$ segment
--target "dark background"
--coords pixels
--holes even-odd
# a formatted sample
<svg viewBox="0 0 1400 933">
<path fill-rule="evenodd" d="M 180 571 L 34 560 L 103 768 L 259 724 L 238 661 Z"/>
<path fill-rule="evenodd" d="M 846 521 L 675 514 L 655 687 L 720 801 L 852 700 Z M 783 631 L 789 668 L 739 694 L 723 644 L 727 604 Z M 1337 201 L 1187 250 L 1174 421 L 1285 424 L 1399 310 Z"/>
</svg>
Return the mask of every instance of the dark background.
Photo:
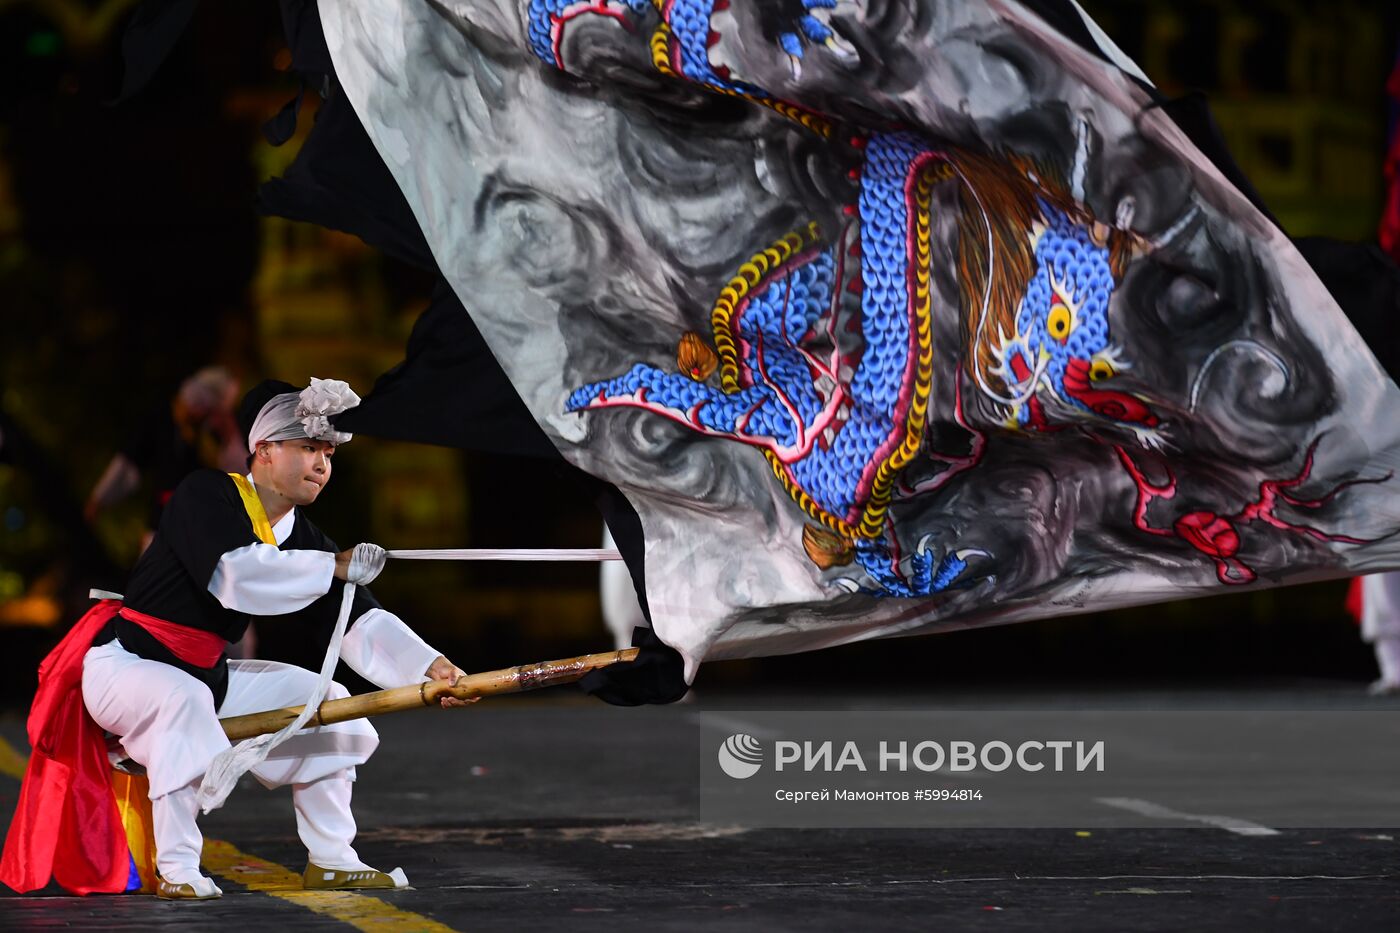
<svg viewBox="0 0 1400 933">
<path fill-rule="evenodd" d="M 255 210 L 257 183 L 284 170 L 314 116 L 315 95 L 307 95 L 298 136 L 279 149 L 264 141 L 259 128 L 296 92 L 275 4 L 209 0 L 147 91 L 119 107 L 106 104 L 119 87 L 123 2 L 0 0 L 0 700 L 18 708 L 32 691 L 36 663 L 84 608 L 89 586 L 119 589 L 139 546 L 146 508 L 139 495 L 89 525 L 81 505 L 105 465 L 147 411 L 166 403 L 182 378 L 205 364 L 223 363 L 249 384 L 267 376 L 302 382 L 307 374 L 346 378 L 362 393 L 397 360 L 431 283 L 421 274 L 340 235 L 262 217 Z M 1170 94 L 1206 90 L 1236 157 L 1290 233 L 1371 239 L 1380 211 L 1388 111 L 1384 85 L 1396 56 L 1400 12 L 1384 3 L 1143 2 L 1088 4 L 1114 39 Z M 1376 676 L 1370 654 L 1343 608 L 1344 581 L 915 639 L 868 643 L 806 655 L 707 665 L 698 686 L 780 682 L 894 689 L 940 684 L 1067 682 L 1088 688 L 1126 682 L 1318 677 L 1364 682 Z M 586 497 L 547 464 L 360 438 L 336 458 L 336 480 L 311 514 L 342 546 L 368 539 L 389 546 L 597 547 L 601 520 Z M 418 564 L 392 567 L 374 587 L 380 598 L 466 668 L 479 670 L 610 647 L 599 610 L 594 566 Z M 305 661 L 285 633 L 264 625 L 261 654 Z"/>
</svg>

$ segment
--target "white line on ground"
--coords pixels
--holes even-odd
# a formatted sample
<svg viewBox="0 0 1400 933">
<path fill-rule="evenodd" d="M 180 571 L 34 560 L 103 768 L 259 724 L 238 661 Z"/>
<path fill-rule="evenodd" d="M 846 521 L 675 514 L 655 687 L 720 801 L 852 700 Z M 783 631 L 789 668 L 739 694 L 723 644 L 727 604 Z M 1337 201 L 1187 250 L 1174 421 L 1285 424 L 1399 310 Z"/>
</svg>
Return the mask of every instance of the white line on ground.
<svg viewBox="0 0 1400 933">
<path fill-rule="evenodd" d="M 1250 836 L 1264 836 L 1279 835 L 1281 831 L 1243 819 L 1220 815 L 1205 815 L 1184 813 L 1149 801 L 1132 798 L 1111 797 L 1107 798 L 1095 798 L 1097 803 L 1130 811 L 1145 816 L 1161 819 L 1170 819 L 1201 823 L 1219 828 L 1239 835 Z"/>
</svg>

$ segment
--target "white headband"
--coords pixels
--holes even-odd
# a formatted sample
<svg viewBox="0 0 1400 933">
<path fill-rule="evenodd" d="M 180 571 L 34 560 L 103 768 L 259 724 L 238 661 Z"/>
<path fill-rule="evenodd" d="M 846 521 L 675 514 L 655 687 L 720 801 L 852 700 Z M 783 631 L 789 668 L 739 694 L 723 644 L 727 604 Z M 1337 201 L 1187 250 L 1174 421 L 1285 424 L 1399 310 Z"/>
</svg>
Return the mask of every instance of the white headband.
<svg viewBox="0 0 1400 933">
<path fill-rule="evenodd" d="M 325 380 L 312 377 L 308 388 L 297 392 L 276 395 L 263 406 L 254 422 L 248 438 L 248 450 L 251 455 L 259 441 L 275 441 L 308 438 L 327 441 L 336 445 L 346 443 L 354 436 L 350 433 L 338 431 L 330 424 L 329 417 L 343 412 L 358 405 L 361 399 L 345 382 L 338 380 Z"/>
</svg>

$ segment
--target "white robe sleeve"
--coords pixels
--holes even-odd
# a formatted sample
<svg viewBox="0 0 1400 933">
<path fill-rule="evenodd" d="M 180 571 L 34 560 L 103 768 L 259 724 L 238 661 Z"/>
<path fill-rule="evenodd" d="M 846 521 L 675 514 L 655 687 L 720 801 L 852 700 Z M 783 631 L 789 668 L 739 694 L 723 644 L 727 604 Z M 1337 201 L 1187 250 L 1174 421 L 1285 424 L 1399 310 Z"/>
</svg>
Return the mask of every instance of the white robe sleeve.
<svg viewBox="0 0 1400 933">
<path fill-rule="evenodd" d="M 383 609 L 375 608 L 362 615 L 346 633 L 341 644 L 340 658 L 361 676 L 385 689 L 419 683 L 425 680 L 427 669 L 441 653 L 428 645 L 397 616 Z"/>
<path fill-rule="evenodd" d="M 328 592 L 333 581 L 336 555 L 330 552 L 304 549 L 283 550 L 265 543 L 255 543 L 223 554 L 210 579 L 208 590 L 225 608 L 258 616 L 276 616 L 301 610 Z"/>
</svg>

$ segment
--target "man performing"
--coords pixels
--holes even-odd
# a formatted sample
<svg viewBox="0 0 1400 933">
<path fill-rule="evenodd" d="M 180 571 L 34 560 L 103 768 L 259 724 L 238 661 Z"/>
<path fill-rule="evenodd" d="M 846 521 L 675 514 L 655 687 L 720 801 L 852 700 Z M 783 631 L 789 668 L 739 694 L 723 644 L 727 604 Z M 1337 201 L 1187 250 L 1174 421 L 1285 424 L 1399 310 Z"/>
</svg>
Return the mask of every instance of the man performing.
<svg viewBox="0 0 1400 933">
<path fill-rule="evenodd" d="M 265 381 L 244 397 L 238 420 L 248 442 L 250 472 L 245 476 L 203 470 L 190 475 L 174 492 L 152 543 L 133 572 L 123 601 L 107 600 L 88 613 L 43 664 L 29 727 L 34 752 L 0 867 L 0 879 L 21 892 L 44 886 L 50 877 L 78 892 L 122 889 L 128 865 L 107 865 L 101 856 L 112 819 L 100 806 L 110 801 L 107 754 L 87 749 L 107 731 L 121 742 L 121 754 L 145 767 L 149 781 L 161 898 L 212 898 L 223 893 L 199 868 L 203 840 L 196 823 L 199 783 L 215 756 L 231 747 L 218 718 L 304 704 L 317 685 L 317 675 L 299 667 L 263 660 L 228 660 L 228 647 L 240 639 L 252 616 L 272 617 L 265 624 L 294 626 L 308 638 L 324 637 L 336 620 L 346 582 L 358 583 L 339 657 L 370 681 L 387 688 L 432 679 L 455 683 L 462 672 L 390 613 L 364 587 L 384 568 L 384 551 L 372 544 L 340 549 L 301 512 L 329 482 L 335 448 L 352 436 L 335 430 L 328 419 L 360 402 L 345 382 L 313 379 L 305 391 L 281 382 Z M 351 846 L 357 829 L 349 805 L 356 766 L 368 760 L 379 741 L 369 722 L 358 720 L 304 730 L 276 747 L 252 772 L 267 787 L 291 784 L 298 834 L 309 851 L 304 886 L 321 889 L 394 887 L 397 878 L 366 865 Z M 330 684 L 328 699 L 348 695 L 340 684 Z M 449 696 L 443 706 L 464 705 Z"/>
</svg>

